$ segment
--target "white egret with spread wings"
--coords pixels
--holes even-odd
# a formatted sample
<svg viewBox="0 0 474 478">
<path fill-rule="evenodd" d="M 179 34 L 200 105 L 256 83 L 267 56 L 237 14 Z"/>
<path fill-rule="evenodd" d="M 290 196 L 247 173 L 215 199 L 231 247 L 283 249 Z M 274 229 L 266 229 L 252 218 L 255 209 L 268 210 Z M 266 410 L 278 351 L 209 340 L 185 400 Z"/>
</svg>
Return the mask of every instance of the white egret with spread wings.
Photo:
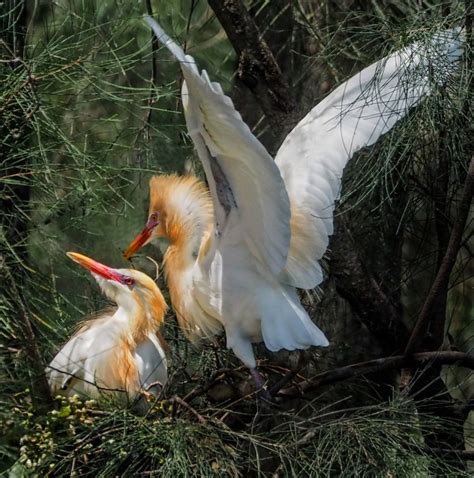
<svg viewBox="0 0 474 478">
<path fill-rule="evenodd" d="M 453 71 L 462 51 L 459 31 L 453 30 L 435 35 L 428 46 L 416 43 L 372 64 L 338 87 L 308 113 L 287 136 L 274 160 L 244 122 L 219 84 L 210 80 L 206 71 L 199 71 L 194 59 L 182 50 L 152 18 L 146 17 L 147 21 L 159 39 L 179 62 L 183 74 L 182 99 L 187 127 L 204 170 L 208 184 L 193 176 L 162 175 L 151 178 L 149 215 L 146 226 L 124 253 L 127 258 L 155 237 L 165 236 L 171 241 L 164 257 L 165 272 L 173 306 L 181 326 L 191 339 L 214 335 L 224 329 L 228 346 L 251 371 L 259 387 L 263 383 L 257 371 L 252 343 L 263 341 L 270 351 L 304 349 L 313 346 L 325 347 L 329 344 L 326 336 L 312 321 L 300 302 L 296 288 L 312 289 L 324 280 L 320 262 L 327 249 L 329 238 L 333 232 L 333 214 L 336 201 L 340 193 L 342 173 L 349 159 L 361 148 L 372 145 L 438 84 L 442 83 Z"/>
</svg>

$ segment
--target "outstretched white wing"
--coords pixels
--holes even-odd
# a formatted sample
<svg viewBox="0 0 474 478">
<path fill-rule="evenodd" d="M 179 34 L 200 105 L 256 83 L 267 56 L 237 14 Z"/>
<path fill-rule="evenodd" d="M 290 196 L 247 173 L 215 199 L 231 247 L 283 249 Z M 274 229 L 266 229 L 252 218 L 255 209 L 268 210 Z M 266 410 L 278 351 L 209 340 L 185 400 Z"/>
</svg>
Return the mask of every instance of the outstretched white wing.
<svg viewBox="0 0 474 478">
<path fill-rule="evenodd" d="M 372 145 L 426 95 L 430 93 L 434 84 L 442 84 L 452 72 L 463 50 L 460 29 L 437 33 L 428 44 L 414 44 L 371 65 L 338 87 L 313 109 L 293 130 L 287 137 L 278 152 L 275 160 L 281 171 L 291 202 L 291 226 L 292 234 L 287 266 L 281 278 L 285 282 L 299 288 L 313 288 L 322 281 L 322 273 L 319 261 L 328 247 L 328 236 L 332 234 L 334 203 L 339 194 L 343 170 L 350 158 L 362 147 Z"/>
<path fill-rule="evenodd" d="M 290 209 L 288 196 L 279 170 L 265 148 L 251 132 L 234 107 L 230 98 L 225 96 L 219 84 L 210 81 L 205 70 L 200 74 L 193 58 L 185 54 L 181 48 L 171 40 L 156 22 L 151 17 L 144 17 L 158 38 L 170 51 L 180 63 L 184 78 L 182 97 L 187 126 L 205 171 L 213 199 L 217 229 L 221 233 L 231 211 L 238 213 L 240 228 L 251 252 L 261 264 L 274 274 L 280 273 L 285 268 L 290 241 Z"/>
</svg>

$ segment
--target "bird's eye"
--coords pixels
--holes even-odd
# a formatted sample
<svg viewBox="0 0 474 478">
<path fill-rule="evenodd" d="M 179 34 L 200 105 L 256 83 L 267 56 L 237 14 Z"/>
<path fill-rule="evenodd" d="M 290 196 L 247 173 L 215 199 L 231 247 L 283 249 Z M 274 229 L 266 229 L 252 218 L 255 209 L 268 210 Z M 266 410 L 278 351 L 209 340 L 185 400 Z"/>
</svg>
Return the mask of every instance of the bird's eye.
<svg viewBox="0 0 474 478">
<path fill-rule="evenodd" d="M 158 215 L 155 211 L 155 213 L 151 214 L 149 219 L 155 222 L 156 221 L 158 220 Z"/>
<path fill-rule="evenodd" d="M 135 284 L 135 280 L 134 279 L 130 277 L 126 277 L 124 280 L 124 284 L 128 286 L 133 286 Z"/>
</svg>

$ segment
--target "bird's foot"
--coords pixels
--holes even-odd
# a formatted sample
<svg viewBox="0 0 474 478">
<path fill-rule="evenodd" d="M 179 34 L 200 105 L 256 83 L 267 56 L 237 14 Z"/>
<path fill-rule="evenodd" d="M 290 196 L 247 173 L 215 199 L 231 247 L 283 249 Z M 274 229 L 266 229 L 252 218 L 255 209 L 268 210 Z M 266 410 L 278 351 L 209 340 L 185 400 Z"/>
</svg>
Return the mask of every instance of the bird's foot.
<svg viewBox="0 0 474 478">
<path fill-rule="evenodd" d="M 257 395 L 267 401 L 272 402 L 273 400 L 272 396 L 269 392 L 266 387 L 266 381 L 260 373 L 256 368 L 251 368 L 250 371 L 252 377 L 255 383 Z"/>
</svg>

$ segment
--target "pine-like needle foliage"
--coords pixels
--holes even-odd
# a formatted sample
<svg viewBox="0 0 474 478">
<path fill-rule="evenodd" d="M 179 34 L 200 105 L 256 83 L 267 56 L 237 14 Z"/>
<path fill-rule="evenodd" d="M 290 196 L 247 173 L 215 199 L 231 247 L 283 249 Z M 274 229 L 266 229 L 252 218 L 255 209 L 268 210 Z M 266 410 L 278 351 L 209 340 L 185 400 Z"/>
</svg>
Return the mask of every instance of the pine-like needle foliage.
<svg viewBox="0 0 474 478">
<path fill-rule="evenodd" d="M 140 417 L 110 405 L 55 398 L 48 411 L 39 411 L 38 397 L 43 367 L 84 317 L 105 305 L 93 280 L 67 260 L 64 253 L 73 249 L 122 268 L 121 250 L 141 227 L 146 216 L 149 175 L 197 168 L 179 104 L 181 75 L 167 53 L 152 47 L 150 33 L 141 18 L 150 5 L 167 28 L 230 93 L 234 82 L 235 58 L 227 37 L 204 0 L 175 0 L 165 1 L 86 0 L 18 2 L 2 2 L 0 53 L 0 199 L 3 203 L 0 224 L 0 473 L 12 466 L 13 476 L 104 476 L 464 476 L 464 461 L 448 450 L 459 443 L 444 443 L 445 450 L 432 450 L 426 441 L 433 434 L 447 435 L 460 424 L 420 413 L 419 404 L 405 397 L 375 405 L 366 388 L 348 387 L 329 396 L 294 401 L 270 411 L 255 401 L 244 370 L 233 367 L 223 343 L 209 344 L 201 351 L 188 345 L 169 314 L 164 331 L 172 349 L 170 386 L 148 415 Z M 369 269 L 385 272 L 376 278 L 392 300 L 402 303 L 408 327 L 413 322 L 439 260 L 437 250 L 453 220 L 470 150 L 469 105 L 471 98 L 469 63 L 464 59 L 458 75 L 426 101 L 377 146 L 358 155 L 349 168 L 338 214 L 347 214 L 365 226 L 352 232 Z M 276 12 L 268 1 L 247 2 L 255 18 L 267 18 L 263 34 L 276 34 L 284 15 L 291 14 L 295 27 L 280 48 L 292 58 L 284 69 L 292 89 L 301 97 L 301 111 L 309 109 L 326 91 L 306 87 L 312 82 L 332 87 L 371 62 L 414 41 L 428 41 L 435 31 L 465 24 L 465 2 L 401 0 L 397 2 L 293 2 Z M 448 310 L 451 336 L 461 350 L 472 351 L 473 335 L 466 322 L 470 249 L 467 237 L 450 287 Z M 351 315 L 350 324 L 358 323 L 357 345 L 349 344 L 341 311 L 348 308 L 329 294 L 316 313 L 333 332 L 333 356 L 342 351 L 353 360 L 370 355 L 368 332 Z M 457 391 L 458 401 L 472 399 L 468 372 L 454 368 L 444 371 L 446 382 Z M 236 98 L 246 117 L 255 119 L 255 132 L 266 142 L 269 123 L 246 105 L 256 103 Z M 174 392 L 184 396 L 200 385 L 204 391 L 190 400 L 190 410 L 172 399 Z M 155 276 L 155 264 L 142 257 L 133 265 Z M 262 369 L 273 377 L 280 377 L 286 367 L 262 363 Z M 306 373 L 321 370 L 319 360 L 312 360 Z M 400 262 L 393 268 L 391 251 L 399 251 Z M 346 399 L 359 406 L 346 408 Z M 206 390 L 209 376 L 216 382 Z"/>
</svg>

